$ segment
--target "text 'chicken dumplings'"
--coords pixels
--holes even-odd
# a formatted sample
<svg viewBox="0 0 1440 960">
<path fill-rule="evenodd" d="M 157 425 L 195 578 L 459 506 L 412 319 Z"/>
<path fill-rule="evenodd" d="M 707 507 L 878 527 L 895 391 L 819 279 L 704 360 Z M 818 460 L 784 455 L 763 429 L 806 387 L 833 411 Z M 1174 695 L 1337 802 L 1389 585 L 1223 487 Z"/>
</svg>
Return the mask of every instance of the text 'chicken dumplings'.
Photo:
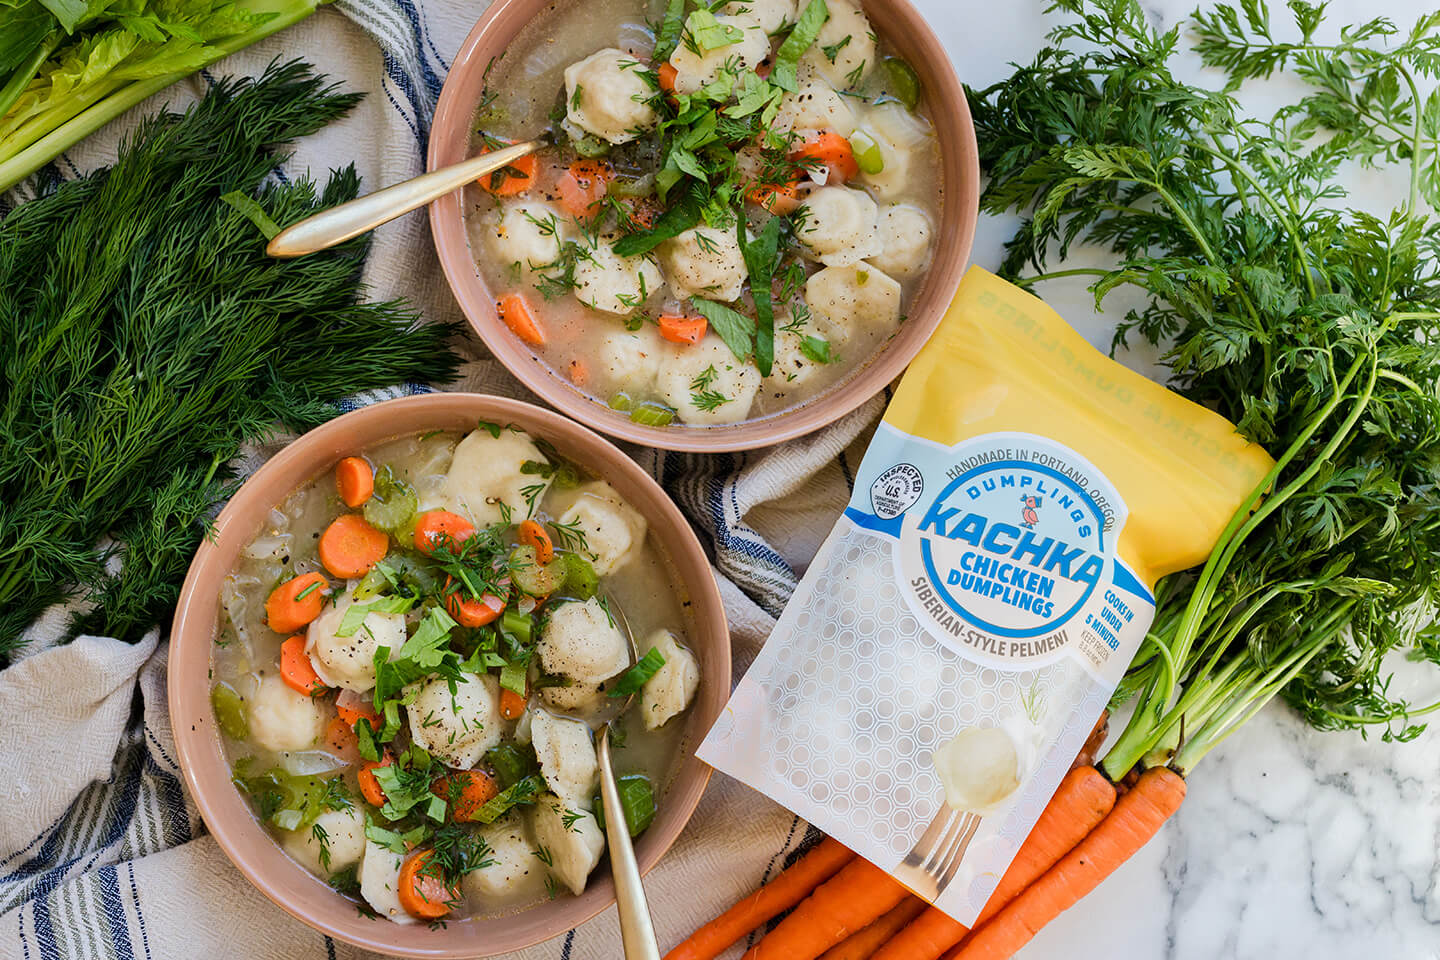
<svg viewBox="0 0 1440 960">
<path fill-rule="evenodd" d="M 737 0 L 720 5 L 688 0 L 676 11 L 653 0 L 593 0 L 536 20 L 489 69 L 474 128 L 473 153 L 545 134 L 553 144 L 468 188 L 464 207 L 472 252 L 505 324 L 549 366 L 592 399 L 647 425 L 721 426 L 782 413 L 834 389 L 877 355 L 899 329 L 931 263 L 940 207 L 939 150 L 916 73 L 877 36 L 857 0 Z"/>
<path fill-rule="evenodd" d="M 611 714 L 616 689 L 635 692 L 611 733 L 623 804 L 632 834 L 647 827 L 678 764 L 682 722 L 700 684 L 698 663 L 685 644 L 685 616 L 666 561 L 649 538 L 647 520 L 612 487 L 519 428 L 483 423 L 466 435 L 439 430 L 356 452 L 372 469 L 373 491 L 345 490 L 355 471 L 328 472 L 278 505 L 223 584 L 221 631 L 213 648 L 211 698 L 235 781 L 277 843 L 298 864 L 355 901 L 361 911 L 402 924 L 492 914 L 583 891 L 606 846 L 597 817 L 597 758 L 589 719 Z"/>
</svg>

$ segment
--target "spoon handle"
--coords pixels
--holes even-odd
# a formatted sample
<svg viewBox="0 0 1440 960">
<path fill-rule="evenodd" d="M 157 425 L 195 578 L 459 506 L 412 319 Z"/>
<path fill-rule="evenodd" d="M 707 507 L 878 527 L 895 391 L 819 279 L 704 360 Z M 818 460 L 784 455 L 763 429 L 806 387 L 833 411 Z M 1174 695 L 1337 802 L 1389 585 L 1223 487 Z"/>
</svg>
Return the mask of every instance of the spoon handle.
<svg viewBox="0 0 1440 960">
<path fill-rule="evenodd" d="M 600 733 L 598 747 L 602 803 L 604 809 L 609 856 L 614 879 L 622 940 L 626 960 L 660 960 L 660 955 L 617 785 L 611 762 L 610 729 L 608 723 Z"/>
<path fill-rule="evenodd" d="M 543 146 L 539 140 L 531 140 L 479 155 L 401 182 L 320 212 L 287 227 L 270 240 L 265 253 L 276 258 L 293 258 L 328 248 L 371 230 L 405 213 L 427 204 L 480 177 L 504 167 Z"/>
</svg>

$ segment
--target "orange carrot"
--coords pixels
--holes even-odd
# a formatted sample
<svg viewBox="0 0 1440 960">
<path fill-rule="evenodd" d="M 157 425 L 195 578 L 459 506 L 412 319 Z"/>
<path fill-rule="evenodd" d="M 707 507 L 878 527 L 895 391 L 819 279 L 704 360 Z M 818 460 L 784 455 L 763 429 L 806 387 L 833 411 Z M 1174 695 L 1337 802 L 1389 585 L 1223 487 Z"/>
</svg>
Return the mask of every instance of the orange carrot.
<svg viewBox="0 0 1440 960">
<path fill-rule="evenodd" d="M 298 692 L 311 696 L 316 696 L 326 692 L 327 688 L 320 680 L 305 649 L 306 639 L 303 635 L 297 634 L 284 641 L 281 646 L 280 665 L 282 678 L 287 685 Z"/>
<path fill-rule="evenodd" d="M 481 176 L 476 182 L 483 189 L 497 196 L 510 196 L 527 191 L 535 185 L 538 168 L 538 161 L 536 155 L 532 153 L 513 161 L 494 173 Z M 481 150 L 482 154 L 492 152 L 488 147 Z M 507 145 L 514 141 L 504 141 Z"/>
<path fill-rule="evenodd" d="M 783 216 L 793 212 L 799 205 L 799 197 L 796 182 L 760 185 L 751 189 L 747 195 L 749 202 L 759 206 L 773 214 Z"/>
<path fill-rule="evenodd" d="M 473 628 L 486 625 L 500 616 L 506 605 L 507 599 L 487 592 L 479 600 L 465 595 L 464 587 L 451 590 L 453 578 L 447 577 L 445 589 L 445 609 L 460 625 Z"/>
<path fill-rule="evenodd" d="M 454 799 L 451 811 L 452 819 L 459 822 L 469 822 L 474 820 L 478 812 L 486 803 L 500 792 L 498 784 L 487 774 L 477 769 L 454 774 L 437 780 L 432 786 L 432 792 L 448 801 L 452 800 L 453 783 L 459 784 L 459 793 Z"/>
<path fill-rule="evenodd" d="M 831 185 L 842 184 L 858 175 L 859 167 L 848 139 L 833 131 L 826 131 L 802 144 L 790 154 L 791 159 L 798 161 L 813 161 L 828 168 L 829 174 L 827 182 Z"/>
<path fill-rule="evenodd" d="M 501 694 L 500 709 L 503 718 L 511 720 L 519 719 L 523 715 L 528 699 L 525 695 L 519 694 L 507 688 L 502 688 Z"/>
<path fill-rule="evenodd" d="M 510 293 L 497 301 L 496 306 L 498 316 L 512 332 L 524 342 L 533 346 L 545 346 L 547 339 L 526 297 L 520 293 Z"/>
<path fill-rule="evenodd" d="M 394 759 L 393 754 L 386 749 L 380 761 L 366 761 L 357 773 L 357 780 L 363 796 L 368 803 L 376 807 L 382 807 L 386 802 L 386 797 L 373 772 L 376 768 L 390 765 Z"/>
<path fill-rule="evenodd" d="M 447 888 L 439 877 L 423 872 L 426 864 L 432 856 L 432 851 L 426 850 L 416 854 L 406 861 L 401 871 L 398 893 L 398 898 L 402 907 L 414 917 L 424 920 L 435 920 L 449 913 L 451 903 L 459 899 L 458 891 Z"/>
<path fill-rule="evenodd" d="M 702 927 L 666 954 L 665 960 L 712 960 L 739 939 L 780 913 L 796 905 L 819 885 L 832 877 L 847 864 L 855 860 L 854 854 L 837 841 L 827 838 L 775 878 Z"/>
<path fill-rule="evenodd" d="M 266 619 L 271 629 L 281 633 L 294 633 L 319 616 L 325 601 L 325 594 L 329 588 L 328 580 L 320 572 L 311 572 L 293 578 L 281 584 L 272 591 L 266 602 Z"/>
<path fill-rule="evenodd" d="M 998 912 L 1067 854 L 1107 816 L 1115 804 L 1116 791 L 1109 781 L 1092 766 L 1081 766 L 1067 773 L 1015 857 L 977 920 L 977 926 Z M 969 929 L 932 906 L 875 955 L 875 960 L 935 960 L 961 940 Z"/>
<path fill-rule="evenodd" d="M 362 718 L 370 720 L 372 727 L 378 729 L 380 716 L 372 709 L 370 696 L 357 694 L 353 691 L 347 689 L 341 691 L 336 704 L 337 714 L 340 719 L 353 729 L 354 725 Z"/>
<path fill-rule="evenodd" d="M 327 749 L 335 756 L 347 765 L 361 762 L 358 745 L 358 739 L 352 727 L 339 716 L 335 716 L 327 726 L 324 741 Z"/>
<path fill-rule="evenodd" d="M 658 66 L 658 81 L 661 90 L 673 94 L 676 90 L 676 80 L 678 73 L 677 68 L 667 61 Z"/>
<path fill-rule="evenodd" d="M 388 535 L 368 524 L 360 514 L 345 514 L 336 518 L 321 535 L 317 550 L 321 562 L 333 575 L 347 579 L 364 576 L 388 551 Z"/>
<path fill-rule="evenodd" d="M 912 895 L 902 900 L 899 905 L 869 925 L 821 955 L 820 960 L 868 960 L 897 933 L 908 925 L 927 908 L 926 902 L 920 898 Z"/>
<path fill-rule="evenodd" d="M 811 960 L 896 907 L 910 892 L 883 869 L 858 856 L 833 877 L 820 886 L 774 929 L 744 955 L 745 960 Z"/>
<path fill-rule="evenodd" d="M 1109 717 L 1108 710 L 1102 710 L 1101 714 L 1087 739 L 1081 748 L 1071 767 L 1072 770 L 1084 766 L 1091 766 L 1101 747 L 1104 743 L 1109 731 Z"/>
<path fill-rule="evenodd" d="M 554 559 L 554 549 L 551 537 L 542 525 L 536 521 L 527 519 L 518 525 L 517 535 L 520 543 L 531 546 L 535 549 L 537 563 L 546 564 Z"/>
<path fill-rule="evenodd" d="M 1023 947 L 1044 925 L 1080 900 L 1140 849 L 1181 805 L 1187 789 L 1182 777 L 1165 767 L 1154 767 L 1142 773 L 1134 787 L 1119 798 L 1110 814 L 1066 856 L 985 923 L 979 925 L 956 949 L 947 955 L 947 960 L 1004 960 Z"/>
<path fill-rule="evenodd" d="M 600 200 L 605 196 L 608 182 L 613 176 L 613 171 L 608 162 L 582 158 L 573 162 L 567 170 L 558 177 L 556 186 L 561 204 L 567 213 L 578 219 L 587 219 L 593 215 Z"/>
<path fill-rule="evenodd" d="M 657 321 L 661 337 L 672 342 L 684 344 L 696 344 L 704 337 L 707 327 L 707 319 L 702 316 L 689 317 L 673 315 L 661 315 Z"/>
<path fill-rule="evenodd" d="M 425 554 L 430 554 L 437 548 L 442 546 L 452 550 L 460 543 L 475 533 L 475 527 L 462 516 L 446 510 L 433 510 L 420 514 L 416 520 L 413 539 L 416 549 Z"/>
<path fill-rule="evenodd" d="M 352 509 L 361 507 L 372 496 L 374 484 L 374 472 L 369 462 L 362 458 L 352 456 L 341 459 L 335 468 L 338 492 L 343 502 Z"/>
</svg>

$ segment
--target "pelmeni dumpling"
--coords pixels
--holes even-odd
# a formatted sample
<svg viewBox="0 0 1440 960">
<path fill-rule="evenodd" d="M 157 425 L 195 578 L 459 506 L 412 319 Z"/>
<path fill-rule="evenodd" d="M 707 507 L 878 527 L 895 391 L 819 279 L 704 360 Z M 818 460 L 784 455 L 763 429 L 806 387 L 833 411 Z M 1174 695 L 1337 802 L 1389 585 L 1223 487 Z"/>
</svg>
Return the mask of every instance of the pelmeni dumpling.
<svg viewBox="0 0 1440 960">
<path fill-rule="evenodd" d="M 840 347 L 859 331 L 874 335 L 887 335 L 899 324 L 901 288 L 899 283 L 871 264 L 862 263 L 840 267 L 826 267 L 810 277 L 805 284 L 805 299 L 817 328 L 822 331 L 834 347 Z"/>
<path fill-rule="evenodd" d="M 931 254 L 932 229 L 929 217 L 918 207 L 908 204 L 888 204 L 880 208 L 878 225 L 881 241 L 881 252 L 871 257 L 869 261 L 893 277 L 907 277 L 919 273 L 928 265 Z"/>
<path fill-rule="evenodd" d="M 553 792 L 568 804 L 577 809 L 589 809 L 598 769 L 596 750 L 587 724 L 581 720 L 554 716 L 542 710 L 534 713 L 531 726 L 532 741 L 544 780 Z"/>
<path fill-rule="evenodd" d="M 314 745 L 324 732 L 325 718 L 320 705 L 315 698 L 292 689 L 277 673 L 267 673 L 260 678 L 248 705 L 249 726 L 252 737 L 260 746 L 277 751 L 303 750 Z"/>
<path fill-rule="evenodd" d="M 477 831 L 488 847 L 483 859 L 484 865 L 466 874 L 462 880 L 462 890 L 468 899 L 488 906 L 508 904 L 536 898 L 544 891 L 546 868 L 536 855 L 534 845 L 527 837 L 518 812 L 512 812 L 491 824 L 480 826 Z"/>
<path fill-rule="evenodd" d="M 883 199 L 897 196 L 905 190 L 910 182 L 912 169 L 925 150 L 933 147 L 933 138 L 927 122 L 909 112 L 902 104 L 892 101 L 870 107 L 858 127 L 875 141 L 880 150 L 883 166 L 875 173 L 860 172 L 860 181 L 869 186 Z"/>
<path fill-rule="evenodd" d="M 596 358 L 601 377 L 613 389 L 642 394 L 648 393 L 654 383 L 663 359 L 666 355 L 666 349 L 655 326 L 648 323 L 633 332 L 622 327 L 607 331 L 600 341 Z"/>
<path fill-rule="evenodd" d="M 736 230 L 701 225 L 684 231 L 661 245 L 659 254 L 671 292 L 678 298 L 696 296 L 719 301 L 732 301 L 739 298 L 747 273 Z"/>
<path fill-rule="evenodd" d="M 597 575 L 606 576 L 621 566 L 633 556 L 644 542 L 647 526 L 644 516 L 627 504 L 609 484 L 602 480 L 589 482 L 577 489 L 575 501 L 561 514 L 560 523 L 580 534 L 585 540 L 579 549 L 587 555 Z"/>
<path fill-rule="evenodd" d="M 400 905 L 398 891 L 400 887 L 400 875 L 405 859 L 404 855 L 395 852 L 373 840 L 367 838 L 364 856 L 361 860 L 358 875 L 361 895 L 380 916 L 401 924 L 415 923 L 415 919 Z"/>
<path fill-rule="evenodd" d="M 642 686 L 641 706 L 646 728 L 650 730 L 658 729 L 674 716 L 686 709 L 694 698 L 700 679 L 698 663 L 690 651 L 681 646 L 673 632 L 667 629 L 661 629 L 654 632 L 643 644 L 643 651 L 658 650 L 666 662 Z"/>
<path fill-rule="evenodd" d="M 316 875 L 326 878 L 360 862 L 366 849 L 365 823 L 364 816 L 355 804 L 346 808 L 327 811 L 319 815 L 312 825 L 293 831 L 286 831 L 281 845 L 292 857 Z"/>
<path fill-rule="evenodd" d="M 594 817 L 570 807 L 560 798 L 553 794 L 546 794 L 537 801 L 531 813 L 534 837 L 537 847 L 544 847 L 549 853 L 551 862 L 550 873 L 561 883 L 577 895 L 583 892 L 589 874 L 598 863 L 605 846 L 604 836 Z"/>
<path fill-rule="evenodd" d="M 808 211 L 797 235 L 809 256 L 828 266 L 846 266 L 868 258 L 880 252 L 877 205 L 865 192 L 841 186 L 825 186 L 812 191 L 803 202 Z"/>
<path fill-rule="evenodd" d="M 813 360 L 802 351 L 802 335 L 793 331 L 777 330 L 775 336 L 772 372 L 764 381 L 763 389 L 770 392 L 781 393 L 801 388 L 815 378 L 824 365 Z"/>
<path fill-rule="evenodd" d="M 572 682 L 567 686 L 547 686 L 541 689 L 541 698 L 545 704 L 559 710 L 580 714 L 595 714 L 604 704 L 608 698 L 597 683 L 586 683 Z"/>
<path fill-rule="evenodd" d="M 354 602 L 352 589 L 335 598 L 307 628 L 306 647 L 313 668 L 322 682 L 331 687 L 337 687 L 361 693 L 371 690 L 375 684 L 374 656 L 381 646 L 388 647 L 392 658 L 406 642 L 407 634 L 404 614 L 367 613 L 359 628 L 344 637 L 336 635 L 346 614 Z"/>
<path fill-rule="evenodd" d="M 783 95 L 772 129 L 778 133 L 794 132 L 802 137 L 825 130 L 833 131 L 848 138 L 855 129 L 857 120 L 855 112 L 851 105 L 827 83 L 815 79 L 800 85 L 797 91 Z"/>
<path fill-rule="evenodd" d="M 658 117 L 650 102 L 654 92 L 643 77 L 644 65 L 633 56 L 615 48 L 605 48 L 567 67 L 564 72 L 567 124 L 615 144 L 621 144 L 636 139 L 642 132 L 655 126 Z"/>
<path fill-rule="evenodd" d="M 1011 737 L 1001 729 L 990 727 L 967 727 L 932 752 L 932 761 L 945 792 L 946 804 L 954 810 L 986 813 L 1012 795 L 1019 786 L 1019 757 Z"/>
<path fill-rule="evenodd" d="M 856 87 L 876 64 L 876 37 L 868 20 L 854 0 L 827 0 L 828 16 L 814 43 L 804 55 L 803 61 L 820 73 L 837 89 Z"/>
<path fill-rule="evenodd" d="M 770 54 L 770 42 L 766 31 L 756 19 L 747 15 L 721 15 L 714 18 L 719 25 L 739 31 L 741 37 L 733 42 L 708 50 L 702 50 L 693 39 L 691 28 L 694 18 L 693 13 L 685 28 L 685 34 L 668 62 L 676 69 L 675 88 L 679 94 L 691 94 L 717 79 L 723 67 L 729 63 L 742 69 L 753 69 Z"/>
<path fill-rule="evenodd" d="M 501 523 L 507 515 L 515 522 L 526 519 L 530 508 L 527 491 L 538 504 L 551 480 L 536 474 L 523 474 L 520 469 L 526 461 L 543 463 L 547 460 L 529 436 L 525 432 L 505 428 L 495 437 L 488 430 L 480 429 L 470 432 L 456 447 L 443 491 L 446 508 L 467 517 L 480 527 Z M 540 486 L 538 493 L 532 488 Z"/>
<path fill-rule="evenodd" d="M 676 348 L 661 370 L 656 382 L 657 392 L 683 422 L 693 424 L 717 424 L 737 422 L 747 417 L 762 380 L 758 370 L 752 363 L 739 361 L 718 336 L 708 334 L 700 343 Z"/>
<path fill-rule="evenodd" d="M 797 0 L 732 0 L 721 9 L 722 14 L 736 16 L 747 15 L 756 20 L 767 33 L 773 35 L 786 25 L 795 23 L 797 19 Z"/>
<path fill-rule="evenodd" d="M 621 257 L 614 252 L 612 244 L 617 237 L 609 237 L 592 248 L 587 248 L 576 260 L 574 275 L 574 297 L 593 309 L 624 316 L 632 313 L 663 287 L 663 277 L 659 267 L 648 255 Z"/>
<path fill-rule="evenodd" d="M 550 204 L 540 201 L 523 201 L 506 204 L 486 216 L 486 240 L 497 262 L 512 266 L 523 277 L 531 276 L 538 269 L 554 263 L 559 257 L 563 243 L 574 238 L 576 229 L 573 219 L 564 216 Z"/>
<path fill-rule="evenodd" d="M 449 766 L 464 770 L 472 769 L 488 750 L 500 742 L 503 730 L 499 706 L 500 696 L 498 681 L 494 676 L 460 672 L 453 695 L 447 679 L 438 676 L 424 683 L 407 711 L 412 740 Z"/>
<path fill-rule="evenodd" d="M 616 675 L 629 665 L 628 644 L 601 602 L 596 597 L 585 601 L 568 601 L 555 607 L 544 622 L 537 649 L 544 672 L 562 675 L 584 683 L 598 683 Z"/>
</svg>

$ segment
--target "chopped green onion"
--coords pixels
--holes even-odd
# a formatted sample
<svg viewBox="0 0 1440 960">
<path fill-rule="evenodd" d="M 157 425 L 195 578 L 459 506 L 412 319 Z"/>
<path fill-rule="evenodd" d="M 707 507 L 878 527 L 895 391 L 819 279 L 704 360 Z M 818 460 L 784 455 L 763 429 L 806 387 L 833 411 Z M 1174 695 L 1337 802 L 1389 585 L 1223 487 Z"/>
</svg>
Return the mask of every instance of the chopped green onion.
<svg viewBox="0 0 1440 960">
<path fill-rule="evenodd" d="M 501 687 L 522 697 L 526 696 L 528 657 L 527 659 L 507 662 L 500 671 L 499 682 Z"/>
<path fill-rule="evenodd" d="M 492 823 L 510 809 L 516 805 L 534 802 L 535 798 L 544 791 L 545 783 L 541 777 L 535 774 L 530 774 L 516 782 L 488 801 L 474 813 L 473 819 L 484 824 Z"/>
<path fill-rule="evenodd" d="M 642 774 L 627 774 L 617 778 L 617 786 L 623 815 L 631 836 L 636 837 L 652 823 L 656 812 L 656 806 L 653 790 L 649 778 Z M 603 804 L 597 793 L 593 803 L 594 815 L 601 829 L 605 829 Z"/>
<path fill-rule="evenodd" d="M 921 83 L 914 69 L 904 59 L 892 56 L 884 59 L 882 63 L 888 91 L 909 110 L 914 110 L 918 105 L 921 93 Z"/>
<path fill-rule="evenodd" d="M 530 615 L 513 608 L 506 608 L 501 617 L 501 628 L 506 632 L 512 635 L 524 645 L 528 646 L 531 642 L 533 634 L 533 620 Z M 523 689 L 515 692 L 524 693 Z"/>
<path fill-rule="evenodd" d="M 880 145 L 875 138 L 863 130 L 857 130 L 848 138 L 858 167 L 863 173 L 872 175 L 880 173 L 884 168 L 884 157 Z"/>
<path fill-rule="evenodd" d="M 634 407 L 634 402 L 628 394 L 622 391 L 616 393 L 611 396 L 608 402 L 608 406 L 612 409 L 623 412 L 631 411 Z"/>
<path fill-rule="evenodd" d="M 649 426 L 667 426 L 673 421 L 675 411 L 666 405 L 652 401 L 645 401 L 634 408 L 630 413 L 630 420 L 636 423 Z"/>
<path fill-rule="evenodd" d="M 224 734 L 234 740 L 243 741 L 249 737 L 248 718 L 244 701 L 240 694 L 226 683 L 221 682 L 214 685 L 211 692 L 211 701 L 218 725 Z"/>
<path fill-rule="evenodd" d="M 308 586 L 298 594 L 296 595 L 295 599 L 298 600 L 304 599 L 317 590 L 321 588 L 323 582 L 317 581 Z"/>
<path fill-rule="evenodd" d="M 505 742 L 486 752 L 484 760 L 494 771 L 499 785 L 502 790 L 511 786 L 531 774 L 538 772 L 538 761 L 532 748 L 524 747 L 512 742 Z"/>
<path fill-rule="evenodd" d="M 645 682 L 655 675 L 665 664 L 665 658 L 657 648 L 652 648 L 625 672 L 608 692 L 608 696 L 613 697 L 629 696 L 639 691 Z"/>
<path fill-rule="evenodd" d="M 281 228 L 268 215 L 261 205 L 249 195 L 237 190 L 222 194 L 219 199 L 249 219 L 268 241 L 281 232 Z"/>
</svg>

